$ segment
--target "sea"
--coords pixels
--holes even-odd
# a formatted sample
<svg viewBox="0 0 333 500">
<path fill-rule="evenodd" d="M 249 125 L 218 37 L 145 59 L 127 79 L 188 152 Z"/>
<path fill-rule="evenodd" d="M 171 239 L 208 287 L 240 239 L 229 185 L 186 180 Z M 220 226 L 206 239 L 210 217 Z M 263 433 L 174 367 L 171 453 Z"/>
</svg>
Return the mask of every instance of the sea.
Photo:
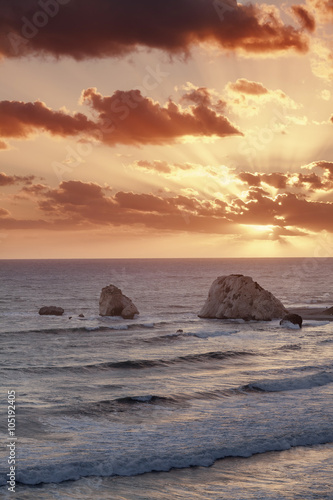
<svg viewBox="0 0 333 500">
<path fill-rule="evenodd" d="M 249 276 L 280 299 L 286 307 L 314 307 L 320 310 L 333 305 L 333 258 L 252 259 L 117 259 L 87 260 L 0 260 L 0 372 L 1 394 L 0 437 L 0 498 L 26 500 L 76 499 L 99 500 L 228 500 L 333 499 L 333 322 L 305 320 L 302 328 L 280 325 L 278 320 L 267 322 L 201 319 L 197 315 L 207 297 L 210 286 L 219 275 L 240 274 Z M 99 316 L 98 304 L 101 288 L 113 283 L 133 300 L 141 313 L 132 320 Z M 60 317 L 38 315 L 39 308 L 48 305 L 62 306 L 66 312 Z"/>
</svg>

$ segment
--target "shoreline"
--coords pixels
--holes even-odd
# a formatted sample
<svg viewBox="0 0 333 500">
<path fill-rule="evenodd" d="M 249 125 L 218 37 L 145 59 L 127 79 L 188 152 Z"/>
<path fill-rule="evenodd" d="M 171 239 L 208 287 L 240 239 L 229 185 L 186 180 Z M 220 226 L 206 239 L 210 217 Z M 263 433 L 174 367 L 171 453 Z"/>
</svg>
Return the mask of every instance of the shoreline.
<svg viewBox="0 0 333 500">
<path fill-rule="evenodd" d="M 323 310 L 317 307 L 290 307 L 292 308 L 288 308 L 288 312 L 292 314 L 297 314 L 301 316 L 303 320 L 327 321 L 333 321 L 333 315 L 325 313 L 325 309 Z"/>
</svg>

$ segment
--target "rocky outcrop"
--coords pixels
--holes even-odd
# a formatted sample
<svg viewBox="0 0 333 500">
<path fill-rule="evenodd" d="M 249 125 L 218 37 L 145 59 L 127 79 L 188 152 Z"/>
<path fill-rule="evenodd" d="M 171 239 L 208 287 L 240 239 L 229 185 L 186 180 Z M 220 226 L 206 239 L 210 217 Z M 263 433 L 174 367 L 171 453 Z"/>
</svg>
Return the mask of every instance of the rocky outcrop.
<svg viewBox="0 0 333 500">
<path fill-rule="evenodd" d="M 333 307 L 332 307 L 325 309 L 323 312 L 323 314 L 329 315 L 333 315 Z"/>
<path fill-rule="evenodd" d="M 120 289 L 113 285 L 108 286 L 103 288 L 101 292 L 99 303 L 99 314 L 102 316 L 121 316 L 125 319 L 133 319 L 136 314 L 140 314 L 138 310 L 131 300 L 127 296 L 123 295 Z"/>
<path fill-rule="evenodd" d="M 209 291 L 208 297 L 198 316 L 202 318 L 237 319 L 267 321 L 284 317 L 288 312 L 280 301 L 271 293 L 263 288 L 250 277 L 237 274 L 218 277 L 213 283 Z"/>
<path fill-rule="evenodd" d="M 302 327 L 302 323 L 303 321 L 301 316 L 297 314 L 288 314 L 283 317 L 284 318 L 280 321 L 280 325 L 284 326 L 288 326 L 288 323 L 293 323 L 291 324 L 298 325 L 301 329 Z"/>
<path fill-rule="evenodd" d="M 39 315 L 52 315 L 59 316 L 63 315 L 64 311 L 64 309 L 60 307 L 54 306 L 43 306 L 39 311 Z"/>
</svg>

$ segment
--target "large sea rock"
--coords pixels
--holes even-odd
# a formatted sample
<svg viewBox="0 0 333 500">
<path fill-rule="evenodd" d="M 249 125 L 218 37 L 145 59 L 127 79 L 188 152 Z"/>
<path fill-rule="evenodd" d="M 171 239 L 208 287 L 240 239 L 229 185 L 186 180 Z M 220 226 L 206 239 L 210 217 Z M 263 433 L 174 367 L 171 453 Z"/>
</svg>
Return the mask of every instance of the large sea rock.
<svg viewBox="0 0 333 500">
<path fill-rule="evenodd" d="M 209 291 L 208 297 L 198 316 L 202 318 L 236 319 L 266 321 L 283 318 L 288 312 L 280 301 L 271 293 L 263 288 L 250 277 L 236 274 L 218 277 L 213 283 Z"/>
<path fill-rule="evenodd" d="M 108 286 L 103 288 L 101 292 L 99 303 L 99 314 L 102 316 L 121 316 L 125 319 L 133 319 L 136 314 L 140 314 L 138 310 L 131 300 L 131 299 L 124 295 L 123 295 L 121 290 L 117 287 L 113 285 Z"/>
</svg>

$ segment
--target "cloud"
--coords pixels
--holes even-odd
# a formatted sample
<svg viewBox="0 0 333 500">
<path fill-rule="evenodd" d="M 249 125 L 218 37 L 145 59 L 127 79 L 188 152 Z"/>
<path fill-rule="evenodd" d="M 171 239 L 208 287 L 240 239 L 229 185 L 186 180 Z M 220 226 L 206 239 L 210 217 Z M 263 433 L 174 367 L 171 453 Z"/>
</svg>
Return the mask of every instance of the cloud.
<svg viewBox="0 0 333 500">
<path fill-rule="evenodd" d="M 330 22 L 333 15 L 333 5 L 332 0 L 307 0 L 309 6 L 313 8 L 318 16 L 320 21 L 326 23 L 324 22 L 329 23 Z"/>
<path fill-rule="evenodd" d="M 227 103 L 215 90 L 209 89 L 206 87 L 195 87 L 192 83 L 188 82 L 183 88 L 187 91 L 181 98 L 180 102 L 188 103 L 193 104 L 200 105 L 211 108 L 219 112 L 223 112 L 225 110 Z"/>
<path fill-rule="evenodd" d="M 259 238 L 284 242 L 283 238 L 306 235 L 310 232 L 333 231 L 333 202 L 310 199 L 309 192 L 316 189 L 320 190 L 327 189 L 326 182 L 333 188 L 333 163 L 321 161 L 305 167 L 309 170 L 316 168 L 322 172 L 321 176 L 313 172 L 296 174 L 275 172 L 268 174 L 242 172 L 234 179 L 249 185 L 248 189 L 238 193 L 234 190 L 223 200 L 210 195 L 205 197 L 192 190 L 182 190 L 182 194 L 165 193 L 161 190 L 157 193 L 140 193 L 129 191 L 113 192 L 109 185 L 102 186 L 94 182 L 86 182 L 75 180 L 61 182 L 57 188 L 51 188 L 39 183 L 27 186 L 23 190 L 35 204 L 37 211 L 35 220 L 14 219 L 4 207 L 0 212 L 0 227 L 6 229 L 24 229 L 83 230 L 87 231 L 100 227 L 124 227 L 133 230 L 143 228 L 160 232 L 181 232 L 209 234 L 226 234 L 239 235 L 254 234 L 251 239 Z M 264 233 L 257 230 L 254 226 L 262 226 Z M 271 186 L 278 190 L 273 195 Z"/>
<path fill-rule="evenodd" d="M 302 53 L 308 51 L 308 41 L 302 30 L 297 29 L 283 22 L 276 7 L 267 5 L 241 4 L 235 1 L 226 4 L 225 0 L 171 0 L 167 2 L 157 2 L 153 0 L 107 0 L 82 0 L 44 1 L 36 2 L 32 0 L 0 0 L 0 24 L 2 28 L 0 47 L 0 54 L 4 57 L 18 57 L 30 54 L 42 56 L 48 53 L 56 58 L 67 56 L 80 60 L 88 58 L 117 57 L 133 52 L 139 47 L 150 49 L 159 49 L 170 54 L 188 54 L 193 46 L 204 43 L 213 44 L 222 50 L 237 51 L 256 55 L 281 53 L 292 50 Z"/>
<path fill-rule="evenodd" d="M 96 125 L 103 131 L 102 141 L 108 145 L 123 144 L 160 144 L 173 142 L 177 139 L 186 135 L 197 136 L 215 136 L 222 137 L 242 134 L 227 118 L 209 107 L 207 104 L 201 103 L 184 110 L 171 99 L 163 106 L 159 103 L 141 95 L 140 90 L 124 91 L 117 90 L 112 96 L 103 96 L 94 88 L 89 88 L 82 93 L 82 102 L 88 105 L 97 115 Z"/>
<path fill-rule="evenodd" d="M 309 174 L 297 173 L 287 173 L 275 172 L 267 174 L 245 172 L 241 172 L 236 176 L 241 182 L 245 183 L 250 187 L 260 187 L 263 185 L 267 185 L 275 188 L 282 192 L 294 190 L 303 192 L 328 191 L 333 190 L 333 162 L 319 161 L 302 167 L 304 169 L 310 170 L 319 169 L 320 175 L 313 172 Z"/>
<path fill-rule="evenodd" d="M 159 174 L 170 174 L 175 173 L 178 171 L 186 171 L 195 170 L 196 166 L 188 163 L 181 164 L 179 163 L 174 164 L 170 164 L 165 161 L 158 160 L 152 161 L 142 160 L 138 160 L 134 166 L 138 168 L 143 169 L 150 172 L 155 172 Z"/>
<path fill-rule="evenodd" d="M 137 193 L 120 191 L 111 196 L 109 186 L 103 187 L 95 183 L 73 181 L 63 181 L 58 188 L 36 191 L 34 195 L 40 209 L 45 217 L 41 220 L 41 228 L 44 228 L 45 220 L 50 219 L 51 223 L 50 228 L 57 229 L 64 227 L 75 229 L 87 229 L 99 226 L 117 226 L 144 227 L 158 230 L 222 234 L 232 234 L 237 231 L 236 225 L 229 220 L 226 210 L 227 204 L 221 200 L 216 199 L 208 200 L 200 200 L 193 196 L 178 195 L 174 196 L 161 196 L 151 193 Z M 8 222 L 6 226 L 8 229 L 12 225 Z"/>
<path fill-rule="evenodd" d="M 255 96 L 261 95 L 265 95 L 269 93 L 268 89 L 258 82 L 250 81 L 244 78 L 242 78 L 237 80 L 237 81 L 233 83 L 231 81 L 228 85 L 228 88 L 233 91 L 238 93 L 247 94 Z"/>
<path fill-rule="evenodd" d="M 8 144 L 3 141 L 0 140 L 0 150 L 4 150 L 8 149 Z"/>
<path fill-rule="evenodd" d="M 81 103 L 89 106 L 95 117 L 93 121 L 81 113 L 70 114 L 62 110 L 56 111 L 49 108 L 42 102 L 38 101 L 25 103 L 18 101 L 0 101 L 0 137 L 25 139 L 31 134 L 42 131 L 59 137 L 76 136 L 80 139 L 100 141 L 110 146 L 118 144 L 129 144 L 134 145 L 171 143 L 187 135 L 200 136 L 214 136 L 223 137 L 233 135 L 243 135 L 226 117 L 203 103 L 184 109 L 170 99 L 164 106 L 147 97 L 143 97 L 139 90 L 125 91 L 118 90 L 111 96 L 103 96 L 94 88 L 90 88 L 82 92 Z"/>
<path fill-rule="evenodd" d="M 54 135 L 65 137 L 68 136 L 74 136 L 97 127 L 83 114 L 77 113 L 72 116 L 62 111 L 55 111 L 47 107 L 43 102 L 39 101 L 25 103 L 20 101 L 0 101 L 0 137 L 25 139 L 30 135 L 38 131 L 44 131 Z"/>
<path fill-rule="evenodd" d="M 298 104 L 280 89 L 272 90 L 267 88 L 260 82 L 252 81 L 245 78 L 240 78 L 234 82 L 230 82 L 225 86 L 225 90 L 227 98 L 226 100 L 228 107 L 236 114 L 249 117 L 258 114 L 260 107 L 269 103 L 272 103 L 286 109 L 291 109 L 295 110 L 302 107 Z"/>
<path fill-rule="evenodd" d="M 8 210 L 1 208 L 0 209 L 0 217 L 6 217 L 10 215 L 10 212 Z"/>
<path fill-rule="evenodd" d="M 303 27 L 304 28 L 310 32 L 314 32 L 316 28 L 316 24 L 314 16 L 311 14 L 307 8 L 301 5 L 294 5 L 291 7 L 292 11 Z"/>
<path fill-rule="evenodd" d="M 299 195 L 291 193 L 280 194 L 275 197 L 271 197 L 268 193 L 259 188 L 251 188 L 249 191 L 245 200 L 240 200 L 233 206 L 233 211 L 230 215 L 230 219 L 236 223 L 250 225 L 271 225 L 286 228 L 296 228 L 296 230 L 319 232 L 325 230 L 333 232 L 333 203 L 313 201 L 305 199 L 303 195 Z"/>
<path fill-rule="evenodd" d="M 6 174 L 2 172 L 0 172 L 0 186 L 4 186 L 13 185 L 17 184 L 22 183 L 29 185 L 33 183 L 32 182 L 35 178 L 36 177 L 32 175 L 26 176 L 16 176 L 18 175 L 11 176 Z"/>
</svg>

